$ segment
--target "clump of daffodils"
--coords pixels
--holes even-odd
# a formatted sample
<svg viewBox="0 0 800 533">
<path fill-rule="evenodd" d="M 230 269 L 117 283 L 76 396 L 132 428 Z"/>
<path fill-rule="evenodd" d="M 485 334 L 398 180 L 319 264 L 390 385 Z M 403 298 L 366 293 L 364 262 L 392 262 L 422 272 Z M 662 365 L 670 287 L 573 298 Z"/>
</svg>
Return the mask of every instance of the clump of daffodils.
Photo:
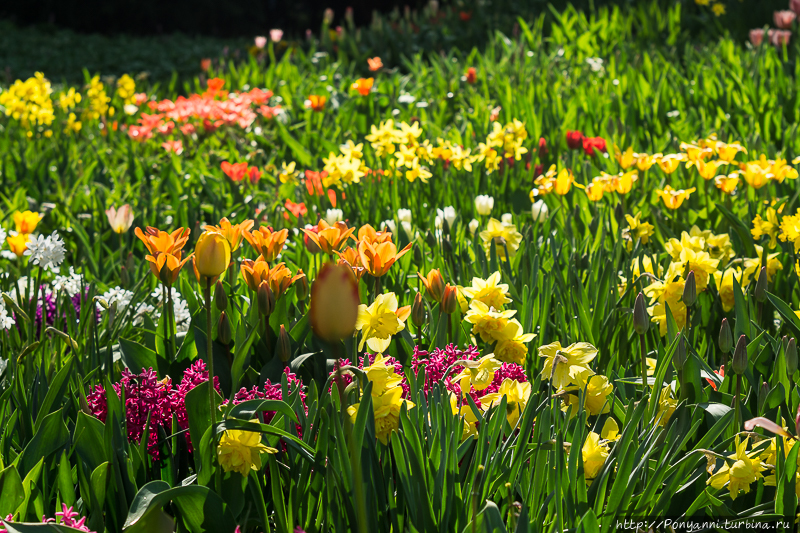
<svg viewBox="0 0 800 533">
<path fill-rule="evenodd" d="M 0 92 L 0 104 L 5 110 L 5 114 L 18 122 L 29 138 L 39 134 L 49 137 L 53 134 L 50 127 L 55 118 L 51 96 L 52 90 L 50 83 L 41 72 L 37 72 L 34 76 L 24 81 L 18 79 L 6 91 Z"/>
</svg>

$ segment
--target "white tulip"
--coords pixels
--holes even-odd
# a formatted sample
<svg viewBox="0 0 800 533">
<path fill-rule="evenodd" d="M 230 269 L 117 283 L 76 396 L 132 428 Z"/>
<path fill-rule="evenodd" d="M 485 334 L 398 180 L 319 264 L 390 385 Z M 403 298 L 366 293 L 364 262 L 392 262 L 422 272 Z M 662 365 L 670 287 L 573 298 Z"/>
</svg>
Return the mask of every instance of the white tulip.
<svg viewBox="0 0 800 533">
<path fill-rule="evenodd" d="M 512 224 L 513 222 L 512 218 L 513 218 L 511 213 L 506 213 L 501 216 L 501 222 L 505 224 Z"/>
<path fill-rule="evenodd" d="M 468 227 L 470 232 L 473 236 L 477 230 L 480 224 L 478 220 L 476 219 L 472 219 L 469 223 Z"/>
<path fill-rule="evenodd" d="M 475 206 L 476 210 L 479 215 L 488 215 L 491 213 L 494 203 L 493 197 L 486 195 L 480 195 L 475 198 Z"/>
<path fill-rule="evenodd" d="M 548 217 L 548 208 L 542 199 L 532 204 L 531 212 L 535 222 L 541 222 L 545 221 Z"/>
<path fill-rule="evenodd" d="M 337 222 L 343 220 L 343 211 L 340 209 L 328 209 L 326 213 L 325 220 L 329 225 L 333 225 Z"/>
</svg>

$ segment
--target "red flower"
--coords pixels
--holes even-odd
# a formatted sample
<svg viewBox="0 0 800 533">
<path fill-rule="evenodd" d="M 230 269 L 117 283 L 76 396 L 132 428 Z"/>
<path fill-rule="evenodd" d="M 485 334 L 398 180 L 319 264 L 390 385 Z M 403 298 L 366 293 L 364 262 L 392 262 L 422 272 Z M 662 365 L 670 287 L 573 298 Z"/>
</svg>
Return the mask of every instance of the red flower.
<svg viewBox="0 0 800 533">
<path fill-rule="evenodd" d="M 256 167 L 249 167 L 247 170 L 247 175 L 251 183 L 254 184 L 258 182 L 261 176 L 261 171 Z"/>
<path fill-rule="evenodd" d="M 308 191 L 309 195 L 317 195 L 321 196 L 324 192 L 322 184 L 322 179 L 326 178 L 328 174 L 327 171 L 317 172 L 309 170 L 305 170 L 305 184 Z"/>
<path fill-rule="evenodd" d="M 538 153 L 540 158 L 547 154 L 549 150 L 548 151 L 547 143 L 544 137 L 540 137 L 539 141 L 538 142 Z"/>
<path fill-rule="evenodd" d="M 201 68 L 201 70 L 206 71 L 208 71 L 211 67 L 211 59 L 209 58 L 206 58 L 202 59 L 200 64 Z"/>
<path fill-rule="evenodd" d="M 578 131 L 572 131 L 568 130 L 566 134 L 566 138 L 568 147 L 573 150 L 581 148 L 584 138 L 582 132 Z"/>
<path fill-rule="evenodd" d="M 476 83 L 477 76 L 476 69 L 473 67 L 469 67 L 466 74 L 466 79 L 467 83 L 472 84 Z"/>
<path fill-rule="evenodd" d="M 719 371 L 715 371 L 715 372 L 720 378 L 724 378 L 725 373 L 724 370 L 724 365 L 721 365 Z M 716 392 L 717 387 L 715 384 L 711 379 L 707 378 L 706 379 L 706 380 Z"/>
<path fill-rule="evenodd" d="M 220 93 L 225 83 L 224 79 L 218 78 L 213 78 L 208 80 L 207 84 L 207 88 L 206 95 L 212 97 L 213 97 Z"/>
<path fill-rule="evenodd" d="M 605 153 L 607 150 L 606 145 L 606 141 L 601 137 L 584 137 L 583 142 L 583 149 L 587 155 L 592 156 L 595 154 L 595 149 L 601 152 Z"/>
<path fill-rule="evenodd" d="M 223 161 L 221 164 L 221 169 L 232 181 L 237 182 L 243 180 L 247 171 L 248 166 L 246 162 L 232 164 L 227 161 Z"/>
<path fill-rule="evenodd" d="M 470 20 L 472 15 L 471 11 L 460 11 L 459 14 L 460 19 L 465 22 Z"/>
<path fill-rule="evenodd" d="M 287 212 L 284 213 L 284 216 L 288 221 L 290 212 L 293 215 L 298 218 L 303 215 L 307 214 L 307 209 L 304 203 L 295 203 L 286 198 L 285 206 L 284 206 Z"/>
<path fill-rule="evenodd" d="M 534 169 L 533 175 L 534 179 L 540 176 L 544 173 L 542 164 L 537 164 Z"/>
</svg>

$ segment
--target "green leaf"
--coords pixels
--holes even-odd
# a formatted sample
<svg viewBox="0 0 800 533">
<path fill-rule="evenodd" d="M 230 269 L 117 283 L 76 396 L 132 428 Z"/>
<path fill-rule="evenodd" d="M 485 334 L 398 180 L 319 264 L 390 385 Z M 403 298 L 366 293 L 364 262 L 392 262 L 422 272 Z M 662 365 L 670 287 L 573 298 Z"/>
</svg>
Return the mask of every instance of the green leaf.
<svg viewBox="0 0 800 533">
<path fill-rule="evenodd" d="M 130 510 L 124 525 L 124 529 L 135 533 L 144 532 L 143 525 L 150 523 L 147 519 L 150 514 L 162 510 L 164 506 L 170 502 L 174 505 L 178 512 L 177 518 L 189 532 L 203 533 L 211 531 L 226 532 L 233 531 L 236 526 L 235 520 L 218 495 L 205 486 L 190 485 L 172 488 L 164 481 L 153 481 L 143 486 L 136 495 L 131 505 Z"/>
<path fill-rule="evenodd" d="M 25 498 L 25 494 L 21 477 L 15 466 L 11 465 L 0 472 L 0 516 L 4 517 L 15 512 L 18 507 L 22 504 Z"/>
</svg>

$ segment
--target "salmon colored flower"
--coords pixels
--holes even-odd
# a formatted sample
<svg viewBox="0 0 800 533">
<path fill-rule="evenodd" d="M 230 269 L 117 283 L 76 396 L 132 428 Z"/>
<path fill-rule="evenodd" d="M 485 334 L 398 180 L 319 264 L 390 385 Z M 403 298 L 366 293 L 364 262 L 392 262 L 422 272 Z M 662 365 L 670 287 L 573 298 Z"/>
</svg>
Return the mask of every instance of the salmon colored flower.
<svg viewBox="0 0 800 533">
<path fill-rule="evenodd" d="M 206 71 L 210 70 L 211 66 L 211 59 L 209 58 L 203 58 L 202 60 L 201 58 L 200 66 L 202 71 Z"/>
<path fill-rule="evenodd" d="M 369 68 L 370 71 L 374 72 L 379 70 L 384 66 L 380 57 L 375 57 L 373 58 L 368 58 L 367 60 Z"/>
<path fill-rule="evenodd" d="M 243 180 L 247 171 L 248 165 L 246 162 L 243 162 L 232 164 L 227 161 L 223 161 L 220 167 L 223 172 L 234 182 L 238 182 Z"/>
<path fill-rule="evenodd" d="M 43 216 L 38 213 L 27 210 L 23 212 L 18 211 L 13 214 L 12 219 L 15 225 L 16 230 L 18 233 L 27 235 L 34 232 L 38 223 L 43 217 Z"/>
<path fill-rule="evenodd" d="M 117 209 L 113 206 L 106 210 L 105 213 L 114 232 L 120 234 L 127 232 L 130 228 L 134 219 L 133 213 L 129 204 L 126 204 Z"/>
<path fill-rule="evenodd" d="M 183 152 L 183 145 L 181 140 L 170 140 L 165 142 L 161 145 L 167 152 L 171 152 L 177 155 L 181 155 Z"/>
<path fill-rule="evenodd" d="M 262 256 L 255 261 L 248 259 L 244 259 L 241 264 L 240 268 L 242 276 L 250 289 L 257 292 L 262 283 L 267 282 L 276 300 L 280 298 L 290 286 L 306 275 L 300 271 L 294 276 L 284 263 L 277 263 L 272 269 Z"/>
<path fill-rule="evenodd" d="M 371 91 L 373 87 L 374 83 L 374 78 L 361 78 L 355 81 L 351 86 L 352 89 L 357 91 L 360 95 L 364 96 L 368 95 Z"/>
<path fill-rule="evenodd" d="M 246 174 L 251 184 L 255 184 L 259 181 L 261 176 L 261 172 L 258 168 L 253 166 L 247 168 Z"/>
<path fill-rule="evenodd" d="M 248 242 L 267 262 L 274 262 L 283 248 L 288 235 L 288 229 L 283 229 L 275 232 L 271 227 L 262 226 L 253 231 L 244 231 L 243 236 Z"/>
<path fill-rule="evenodd" d="M 232 253 L 238 249 L 243 239 L 253 226 L 255 221 L 251 220 L 246 220 L 239 224 L 233 224 L 224 216 L 220 221 L 218 226 L 207 225 L 205 229 L 219 232 L 220 233 L 225 236 L 229 243 Z"/>
<path fill-rule="evenodd" d="M 361 278 L 366 271 L 366 270 L 361 262 L 361 258 L 356 248 L 348 247 L 340 252 L 336 252 L 340 259 L 337 262 L 337 264 L 346 266 L 352 269 L 356 281 L 360 281 Z"/>
<path fill-rule="evenodd" d="M 390 241 L 373 244 L 366 240 L 362 240 L 358 246 L 358 250 L 361 261 L 367 271 L 375 277 L 380 277 L 386 274 L 395 261 L 411 250 L 412 244 L 410 243 L 398 253 L 395 244 Z"/>
<path fill-rule="evenodd" d="M 304 106 L 311 109 L 316 112 L 319 112 L 323 111 L 327 100 L 327 96 L 315 95 L 310 95 Z"/>
<path fill-rule="evenodd" d="M 317 336 L 328 342 L 336 342 L 353 334 L 359 313 L 359 307 L 360 301 L 357 283 L 348 267 L 325 262 L 313 283 L 311 290 L 309 317 L 312 329 Z"/>
<path fill-rule="evenodd" d="M 342 248 L 342 247 L 355 230 L 355 228 L 348 228 L 346 223 L 342 221 L 336 222 L 333 226 L 322 220 L 317 224 L 317 233 L 304 229 L 304 233 L 325 253 L 331 255 Z"/>
<path fill-rule="evenodd" d="M 297 218 L 306 215 L 308 211 L 306 206 L 303 202 L 299 203 L 295 203 L 288 199 L 286 199 L 284 207 L 287 212 L 284 213 L 284 218 L 288 220 L 289 218 L 289 212 Z"/>
</svg>

